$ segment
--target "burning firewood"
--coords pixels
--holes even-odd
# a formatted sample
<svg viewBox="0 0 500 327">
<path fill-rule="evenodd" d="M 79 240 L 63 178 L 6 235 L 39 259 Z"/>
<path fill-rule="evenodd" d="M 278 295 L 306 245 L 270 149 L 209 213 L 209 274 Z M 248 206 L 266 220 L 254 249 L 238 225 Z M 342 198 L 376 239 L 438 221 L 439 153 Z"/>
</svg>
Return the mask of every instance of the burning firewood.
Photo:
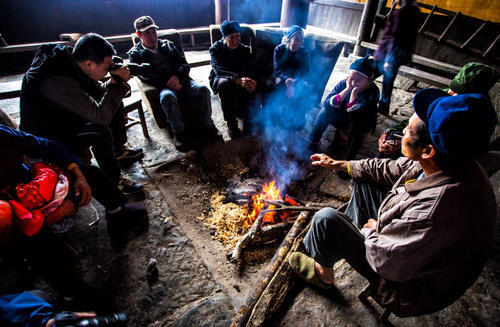
<svg viewBox="0 0 500 327">
<path fill-rule="evenodd" d="M 241 264 L 241 258 L 242 250 L 249 245 L 255 237 L 259 229 L 261 224 L 264 217 L 268 212 L 285 211 L 317 211 L 323 207 L 314 207 L 292 206 L 284 206 L 279 208 L 270 208 L 265 210 L 261 210 L 257 218 L 252 225 L 250 229 L 247 233 L 243 235 L 237 243 L 232 253 L 231 261 Z"/>
<path fill-rule="evenodd" d="M 237 317 L 233 321 L 231 327 L 258 326 L 265 322 L 279 306 L 291 285 L 289 276 L 282 279 L 275 277 L 280 272 L 288 266 L 286 259 L 290 252 L 296 250 L 301 243 L 307 229 L 310 222 L 310 212 L 303 212 L 298 217 L 269 264 L 268 268 L 264 272 L 261 279 L 261 284 L 251 292 L 248 296 L 245 304 L 239 309 Z M 271 299 L 274 292 L 279 299 L 276 304 L 271 302 L 277 299 Z M 272 310 L 267 309 L 272 308 Z"/>
</svg>

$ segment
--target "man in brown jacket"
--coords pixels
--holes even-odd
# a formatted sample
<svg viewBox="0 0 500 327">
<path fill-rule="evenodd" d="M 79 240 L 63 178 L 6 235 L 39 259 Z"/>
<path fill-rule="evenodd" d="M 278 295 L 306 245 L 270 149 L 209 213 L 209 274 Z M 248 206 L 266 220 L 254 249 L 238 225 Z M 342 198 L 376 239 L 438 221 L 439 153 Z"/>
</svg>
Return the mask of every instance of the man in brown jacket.
<svg viewBox="0 0 500 327">
<path fill-rule="evenodd" d="M 289 259 L 292 268 L 302 279 L 325 288 L 331 287 L 334 281 L 333 265 L 339 257 L 343 257 L 355 269 L 372 283 L 377 291 L 374 297 L 398 316 L 409 316 L 431 313 L 446 307 L 460 297 L 477 279 L 487 259 L 493 240 L 496 211 L 496 205 L 493 190 L 484 172 L 474 158 L 487 150 L 490 137 L 496 122 L 494 110 L 485 97 L 479 94 L 466 94 L 452 97 L 437 89 L 425 89 L 416 94 L 414 101 L 415 114 L 411 118 L 402 140 L 402 152 L 404 156 L 395 161 L 388 159 L 370 159 L 347 162 L 333 159 L 324 154 L 316 154 L 311 157 L 313 164 L 329 169 L 347 171 L 355 181 L 366 181 L 392 187 L 380 206 L 376 219 L 369 219 L 360 231 L 350 222 L 349 217 L 331 208 L 322 209 L 315 216 L 311 227 L 304 241 L 305 248 L 310 256 L 296 252 Z"/>
</svg>

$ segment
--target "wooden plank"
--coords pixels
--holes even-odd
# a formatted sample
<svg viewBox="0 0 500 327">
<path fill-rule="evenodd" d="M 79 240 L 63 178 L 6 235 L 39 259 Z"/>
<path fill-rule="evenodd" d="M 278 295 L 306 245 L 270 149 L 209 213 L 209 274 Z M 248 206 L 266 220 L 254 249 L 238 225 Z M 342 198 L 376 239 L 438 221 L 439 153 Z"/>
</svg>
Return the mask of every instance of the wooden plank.
<svg viewBox="0 0 500 327">
<path fill-rule="evenodd" d="M 420 65 L 439 70 L 448 73 L 453 74 L 457 74 L 461 68 L 461 67 L 435 60 L 418 55 L 413 54 L 412 58 L 412 62 Z M 376 50 L 378 46 L 377 44 L 362 41 L 361 46 L 369 49 Z"/>
<path fill-rule="evenodd" d="M 401 66 L 399 69 L 398 74 L 412 79 L 432 85 L 441 88 L 447 88 L 451 81 L 451 79 L 419 70 L 411 67 L 405 66 Z"/>
<path fill-rule="evenodd" d="M 17 81 L 13 81 L 0 83 L 0 99 L 4 99 L 15 98 L 20 96 L 20 91 L 22 83 L 22 79 Z"/>
<path fill-rule="evenodd" d="M 486 51 L 484 52 L 483 57 L 486 57 L 488 54 L 494 47 L 498 41 L 500 37 L 500 32 L 495 39 Z"/>
</svg>

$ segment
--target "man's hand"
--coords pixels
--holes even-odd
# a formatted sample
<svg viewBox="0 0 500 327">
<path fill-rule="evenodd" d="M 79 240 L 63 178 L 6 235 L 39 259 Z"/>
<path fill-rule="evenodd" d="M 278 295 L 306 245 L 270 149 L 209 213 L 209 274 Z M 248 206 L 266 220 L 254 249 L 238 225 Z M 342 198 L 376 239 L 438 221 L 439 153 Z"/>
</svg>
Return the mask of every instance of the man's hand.
<svg viewBox="0 0 500 327">
<path fill-rule="evenodd" d="M 363 228 L 375 229 L 377 224 L 377 221 L 374 219 L 369 219 L 365 225 L 364 224 Z"/>
<path fill-rule="evenodd" d="M 349 92 L 354 88 L 353 83 L 353 81 L 351 77 L 349 75 L 346 80 L 346 88 L 344 90 L 345 92 Z"/>
<path fill-rule="evenodd" d="M 256 88 L 257 84 L 257 82 L 251 78 L 247 77 L 243 77 L 240 79 L 242 84 L 239 84 L 243 87 L 249 92 L 254 92 Z"/>
<path fill-rule="evenodd" d="M 167 87 L 175 91 L 179 91 L 182 87 L 182 86 L 179 81 L 179 79 L 177 76 L 173 75 L 174 76 L 171 76 L 167 82 Z"/>
<path fill-rule="evenodd" d="M 78 205 L 81 206 L 85 205 L 89 203 L 91 199 L 91 189 L 87 182 L 85 177 L 78 166 L 77 164 L 72 164 L 68 167 L 68 171 L 73 175 L 75 181 L 74 186 L 75 196 L 80 199 Z"/>
<path fill-rule="evenodd" d="M 348 161 L 344 161 L 336 160 L 332 158 L 325 154 L 313 154 L 310 158 L 312 161 L 312 165 L 315 166 L 319 166 L 332 170 L 339 170 L 347 172 L 348 168 Z"/>
<path fill-rule="evenodd" d="M 380 137 L 378 141 L 378 148 L 379 152 L 380 152 L 387 155 L 391 155 L 397 153 L 401 150 L 401 142 L 398 140 L 387 140 L 387 134 L 383 133 Z"/>
<path fill-rule="evenodd" d="M 111 76 L 111 80 L 110 83 L 120 83 L 114 79 L 112 75 L 119 76 L 124 82 L 128 82 L 129 81 L 131 77 L 129 68 L 126 66 L 122 66 L 121 68 L 114 70 L 110 71 Z"/>
</svg>

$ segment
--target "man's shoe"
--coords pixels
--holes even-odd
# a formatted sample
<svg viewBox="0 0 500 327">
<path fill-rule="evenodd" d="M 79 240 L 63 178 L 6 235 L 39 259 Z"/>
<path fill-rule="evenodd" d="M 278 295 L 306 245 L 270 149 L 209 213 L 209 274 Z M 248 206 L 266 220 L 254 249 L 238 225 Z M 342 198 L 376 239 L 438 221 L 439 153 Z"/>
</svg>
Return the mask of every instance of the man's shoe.
<svg viewBox="0 0 500 327">
<path fill-rule="evenodd" d="M 175 133 L 174 136 L 173 143 L 176 149 L 181 152 L 187 152 L 192 149 L 192 147 L 188 141 L 186 135 L 184 131 L 180 131 L 182 132 Z"/>
<path fill-rule="evenodd" d="M 121 154 L 117 155 L 117 159 L 120 164 L 120 165 L 125 166 L 131 165 L 133 163 L 143 158 L 144 154 L 142 149 L 140 148 L 134 148 L 124 147 L 123 151 Z"/>
<path fill-rule="evenodd" d="M 128 241 L 129 233 L 132 232 L 137 236 L 147 230 L 149 222 L 148 221 L 148 217 L 146 209 L 142 205 L 132 204 L 125 204 L 120 211 L 113 213 L 107 213 L 106 216 L 108 233 L 110 237 L 113 248 L 116 251 L 122 251 Z"/>
<path fill-rule="evenodd" d="M 333 284 L 328 284 L 322 281 L 316 273 L 314 262 L 314 259 L 302 253 L 298 252 L 293 252 L 290 256 L 288 261 L 293 271 L 302 279 L 309 283 L 317 286 L 324 289 L 329 289 L 333 287 Z"/>
<path fill-rule="evenodd" d="M 209 141 L 213 141 L 211 142 L 217 141 L 221 141 L 223 140 L 222 135 L 219 131 L 215 126 L 216 125 L 209 126 L 211 127 L 206 128 L 206 135 Z"/>
<path fill-rule="evenodd" d="M 131 180 L 127 178 L 121 177 L 118 186 L 124 195 L 130 195 L 144 191 L 143 190 L 143 185 L 140 183 Z"/>
</svg>

